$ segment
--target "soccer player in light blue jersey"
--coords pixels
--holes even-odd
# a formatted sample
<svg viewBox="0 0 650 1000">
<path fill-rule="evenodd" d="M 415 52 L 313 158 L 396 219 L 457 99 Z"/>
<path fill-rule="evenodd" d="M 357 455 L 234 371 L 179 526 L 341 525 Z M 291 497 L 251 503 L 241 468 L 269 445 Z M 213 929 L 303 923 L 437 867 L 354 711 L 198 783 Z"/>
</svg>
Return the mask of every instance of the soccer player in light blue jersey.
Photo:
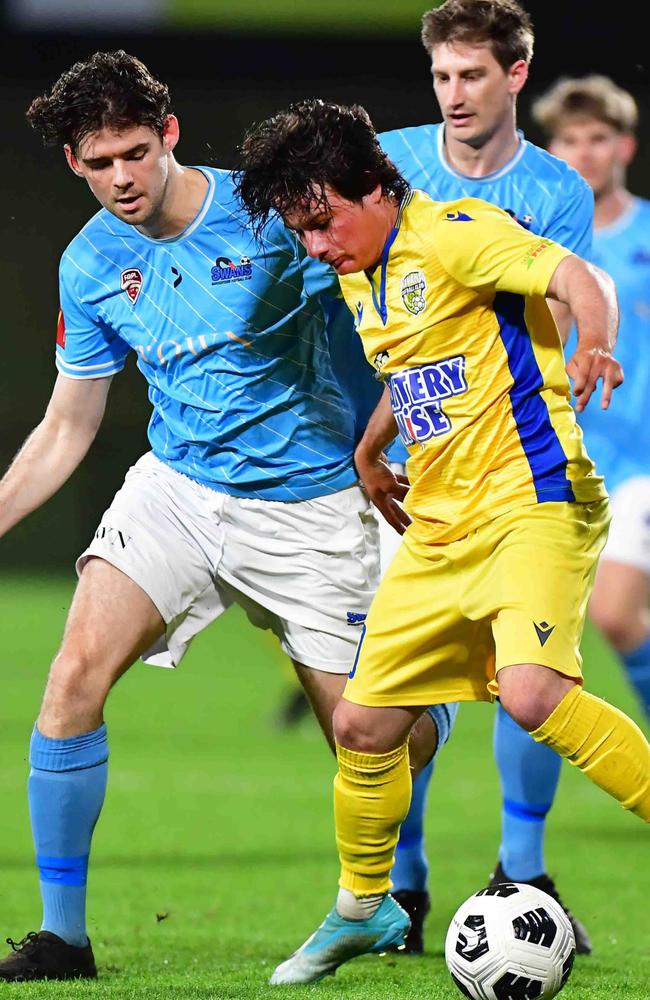
<svg viewBox="0 0 650 1000">
<path fill-rule="evenodd" d="M 91 445 L 102 419 L 110 384 L 132 354 L 148 385 L 152 409 L 149 450 L 130 471 L 77 564 L 79 579 L 60 649 L 52 667 L 30 748 L 29 804 L 43 906 L 42 928 L 25 936 L 0 963 L 0 981 L 94 978 L 96 969 L 85 921 L 87 868 L 93 830 L 103 805 L 109 747 L 102 709 L 113 685 L 136 659 L 176 667 L 194 636 L 236 601 L 255 625 L 273 630 L 296 668 L 331 746 L 333 708 L 342 692 L 379 574 L 376 518 L 352 463 L 359 432 L 356 415 L 333 373 L 320 294 L 335 274 L 312 279 L 295 237 L 276 221 L 257 243 L 235 198 L 231 174 L 208 167 L 182 167 L 173 155 L 180 134 L 167 89 L 134 57 L 122 52 L 98 53 L 68 70 L 28 111 L 29 122 L 47 143 L 63 146 L 71 171 L 85 180 L 102 207 L 65 249 L 60 265 L 60 311 L 56 348 L 57 380 L 45 415 L 0 483 L 0 536 L 45 501 L 68 479 Z M 435 751 L 431 725 L 422 738 L 422 762 Z"/>
<path fill-rule="evenodd" d="M 610 491 L 613 517 L 607 544 L 602 554 L 588 612 L 620 657 L 646 717 L 650 720 L 650 202 L 631 193 L 626 187 L 626 171 L 636 151 L 637 105 L 632 95 L 604 76 L 594 75 L 578 79 L 562 78 L 533 104 L 533 115 L 548 137 L 551 151 L 571 164 L 590 184 L 595 200 L 593 260 L 612 275 L 617 287 L 621 319 L 617 353 L 626 373 L 625 388 L 606 413 L 589 407 L 579 415 L 587 446 Z"/>
<path fill-rule="evenodd" d="M 526 82 L 535 39 L 530 17 L 515 0 L 448 0 L 441 6 L 423 14 L 422 41 L 431 59 L 434 91 L 443 117 L 441 123 L 400 129 L 380 135 L 382 146 L 413 186 L 440 200 L 469 196 L 482 198 L 509 212 L 525 229 L 563 244 L 582 256 L 590 257 L 594 198 L 588 185 L 573 168 L 527 140 L 516 125 L 516 98 Z M 548 876 L 543 850 L 546 817 L 553 803 L 560 772 L 560 756 L 533 740 L 499 705 L 496 710 L 494 748 L 503 792 L 502 840 L 492 880 L 530 882 L 559 898 L 553 880 Z M 406 944 L 409 951 L 422 950 L 422 922 L 430 905 L 427 883 L 428 867 L 423 846 L 426 797 L 431 765 L 415 780 L 411 810 L 401 830 L 393 873 L 394 895 L 412 916 L 412 928 Z M 578 952 L 589 953 L 592 945 L 583 926 L 567 909 L 575 930 Z M 560 303 L 549 302 L 561 332 L 566 336 L 572 320 Z M 384 535 L 391 530 L 383 523 L 380 528 Z M 390 458 L 399 459 L 394 448 Z"/>
</svg>

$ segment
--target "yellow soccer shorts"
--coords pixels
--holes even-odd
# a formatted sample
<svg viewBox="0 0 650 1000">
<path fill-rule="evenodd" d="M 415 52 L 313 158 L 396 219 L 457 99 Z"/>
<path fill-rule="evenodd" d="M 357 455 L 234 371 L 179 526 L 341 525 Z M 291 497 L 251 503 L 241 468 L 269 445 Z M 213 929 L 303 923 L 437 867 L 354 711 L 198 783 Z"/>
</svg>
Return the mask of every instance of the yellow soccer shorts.
<svg viewBox="0 0 650 1000">
<path fill-rule="evenodd" d="M 590 503 L 549 502 L 513 509 L 458 540 L 444 544 L 428 544 L 408 531 L 374 598 L 344 693 L 345 700 L 365 706 L 420 706 L 454 701 L 493 700 L 498 694 L 497 672 L 503 667 L 516 664 L 540 664 L 581 680 L 582 662 L 579 649 L 587 607 L 599 555 L 605 543 L 610 516 L 607 499 Z"/>
</svg>

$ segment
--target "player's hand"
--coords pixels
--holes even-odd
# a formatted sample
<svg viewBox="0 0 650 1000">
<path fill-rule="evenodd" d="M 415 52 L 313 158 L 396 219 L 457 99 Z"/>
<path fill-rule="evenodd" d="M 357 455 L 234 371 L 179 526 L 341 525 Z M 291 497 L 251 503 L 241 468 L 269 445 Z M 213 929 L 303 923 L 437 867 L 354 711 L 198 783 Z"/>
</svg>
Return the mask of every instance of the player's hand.
<svg viewBox="0 0 650 1000">
<path fill-rule="evenodd" d="M 361 484 L 371 500 L 388 523 L 402 536 L 410 523 L 410 518 L 400 505 L 406 496 L 409 488 L 408 478 L 404 475 L 394 473 L 384 455 L 373 458 L 358 449 L 355 455 L 355 463 Z"/>
<path fill-rule="evenodd" d="M 622 368 L 618 361 L 607 351 L 597 347 L 585 348 L 578 347 L 566 366 L 567 373 L 573 381 L 573 393 L 576 400 L 575 408 L 578 413 L 585 408 L 596 388 L 598 382 L 601 378 L 603 383 L 601 401 L 601 408 L 606 410 L 609 406 L 613 390 L 622 384 L 624 376 Z"/>
</svg>

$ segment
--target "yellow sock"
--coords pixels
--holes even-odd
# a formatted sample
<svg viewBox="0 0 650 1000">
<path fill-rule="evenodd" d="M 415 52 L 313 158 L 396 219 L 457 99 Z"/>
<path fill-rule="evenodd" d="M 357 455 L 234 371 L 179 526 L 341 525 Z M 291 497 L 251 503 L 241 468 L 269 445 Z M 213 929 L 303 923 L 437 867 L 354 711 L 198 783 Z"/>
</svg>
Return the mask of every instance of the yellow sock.
<svg viewBox="0 0 650 1000">
<path fill-rule="evenodd" d="M 650 823 L 650 745 L 637 725 L 617 708 L 586 692 L 577 684 L 562 700 L 543 724 L 531 734 L 536 741 L 546 744 L 579 768 L 596 784 L 613 796 L 626 808 Z"/>
<path fill-rule="evenodd" d="M 334 782 L 334 802 L 337 844 L 341 863 L 340 886 L 358 895 L 363 895 L 386 892 L 391 888 L 389 874 L 394 862 L 394 854 L 400 826 L 408 811 L 411 797 L 411 780 L 407 743 L 396 749 L 382 754 L 361 753 L 336 745 L 339 770 Z"/>
</svg>

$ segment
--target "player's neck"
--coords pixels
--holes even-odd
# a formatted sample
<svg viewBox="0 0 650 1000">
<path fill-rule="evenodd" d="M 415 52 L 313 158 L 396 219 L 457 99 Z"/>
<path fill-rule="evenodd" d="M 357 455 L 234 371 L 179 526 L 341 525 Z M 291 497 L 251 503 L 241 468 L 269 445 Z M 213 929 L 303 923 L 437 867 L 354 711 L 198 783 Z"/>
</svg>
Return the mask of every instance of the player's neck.
<svg viewBox="0 0 650 1000">
<path fill-rule="evenodd" d="M 208 180 L 202 172 L 194 168 L 183 167 L 174 160 L 171 166 L 165 191 L 165 195 L 159 212 L 138 229 L 151 239 L 169 239 L 182 233 L 194 220 L 201 209 L 208 187 Z"/>
<path fill-rule="evenodd" d="M 478 146 L 459 141 L 449 134 L 449 130 L 445 129 L 444 154 L 448 162 L 453 169 L 467 177 L 478 178 L 494 173 L 503 167 L 513 158 L 519 147 L 520 141 L 513 121 L 509 121 Z"/>
<path fill-rule="evenodd" d="M 633 198 L 632 194 L 623 187 L 619 186 L 609 190 L 605 191 L 595 197 L 594 214 L 594 226 L 596 230 L 612 225 L 628 210 Z"/>
</svg>

